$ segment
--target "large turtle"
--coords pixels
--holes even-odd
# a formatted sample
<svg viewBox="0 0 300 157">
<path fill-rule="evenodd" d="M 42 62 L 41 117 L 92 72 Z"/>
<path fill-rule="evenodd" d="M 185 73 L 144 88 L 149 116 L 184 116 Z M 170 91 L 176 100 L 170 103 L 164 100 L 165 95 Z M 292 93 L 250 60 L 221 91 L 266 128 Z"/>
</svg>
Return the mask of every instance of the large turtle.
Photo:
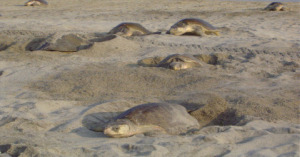
<svg viewBox="0 0 300 157">
<path fill-rule="evenodd" d="M 122 113 L 107 124 L 104 130 L 104 134 L 111 137 L 128 137 L 136 134 L 147 133 L 151 133 L 155 132 L 171 134 L 172 135 L 176 135 L 187 132 L 188 130 L 197 129 L 200 127 L 198 121 L 193 117 L 189 115 L 186 109 L 182 106 L 178 104 L 162 103 L 150 103 L 148 104 L 144 104 L 136 106 Z"/>
<path fill-rule="evenodd" d="M 24 4 L 26 5 L 24 6 L 44 6 L 48 5 L 48 2 L 45 0 L 30 0 Z"/>
<path fill-rule="evenodd" d="M 191 55 L 185 54 L 174 54 L 164 58 L 162 57 L 153 57 L 144 59 L 139 61 L 138 63 L 139 65 L 152 66 L 168 68 L 174 70 L 179 70 L 186 69 L 194 67 L 201 66 L 202 65 L 200 60 Z"/>
<path fill-rule="evenodd" d="M 218 36 L 219 34 L 219 30 L 215 27 L 209 23 L 201 19 L 191 18 L 187 18 L 179 21 L 173 25 L 171 27 L 167 33 L 167 34 L 178 35 L 194 35 L 201 36 L 214 34 Z"/>
<path fill-rule="evenodd" d="M 289 10 L 285 7 L 284 6 L 281 2 L 274 2 L 270 3 L 265 9 L 264 7 L 264 10 L 271 11 L 284 11 Z"/>
<path fill-rule="evenodd" d="M 156 34 L 160 34 L 160 32 L 152 32 L 146 29 L 146 28 L 139 24 L 137 23 L 125 22 L 118 25 L 108 32 L 108 34 L 115 34 L 125 36 L 138 36 L 143 35 Z"/>
</svg>

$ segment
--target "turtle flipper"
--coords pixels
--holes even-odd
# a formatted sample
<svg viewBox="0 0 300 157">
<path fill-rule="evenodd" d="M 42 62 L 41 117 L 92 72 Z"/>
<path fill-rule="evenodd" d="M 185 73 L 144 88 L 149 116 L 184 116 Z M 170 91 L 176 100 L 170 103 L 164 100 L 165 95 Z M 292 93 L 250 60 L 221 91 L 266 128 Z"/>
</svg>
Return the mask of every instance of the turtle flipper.
<svg viewBox="0 0 300 157">
<path fill-rule="evenodd" d="M 157 57 L 152 57 L 143 59 L 138 61 L 138 65 L 152 67 L 156 66 L 165 58 L 163 57 L 155 56 Z"/>
</svg>

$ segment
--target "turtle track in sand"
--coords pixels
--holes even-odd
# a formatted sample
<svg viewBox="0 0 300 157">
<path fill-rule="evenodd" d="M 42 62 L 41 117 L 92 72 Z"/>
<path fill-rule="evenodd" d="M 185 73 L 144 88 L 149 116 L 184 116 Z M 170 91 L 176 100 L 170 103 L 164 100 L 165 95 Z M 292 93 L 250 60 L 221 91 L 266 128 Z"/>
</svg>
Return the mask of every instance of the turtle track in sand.
<svg viewBox="0 0 300 157">
<path fill-rule="evenodd" d="M 246 54 L 262 54 L 277 55 L 295 57 L 300 58 L 300 49 L 297 53 L 297 51 L 284 51 L 286 52 L 279 51 L 275 51 L 256 49 L 250 49 L 246 47 L 238 47 L 234 48 L 224 47 L 207 47 L 200 44 L 183 44 L 168 42 L 164 42 L 153 40 L 149 40 L 142 37 L 127 37 L 127 39 L 143 43 L 139 45 L 145 46 L 150 44 L 151 46 L 166 47 L 177 48 L 182 47 L 192 49 L 200 50 L 204 50 L 212 53 L 219 52 L 232 52 Z M 143 44 L 145 43 L 149 43 L 147 44 Z"/>
<path fill-rule="evenodd" d="M 206 51 L 211 53 L 222 52 L 230 52 L 246 54 L 266 54 L 279 56 L 278 55 L 285 57 L 288 56 L 294 58 L 300 58 L 300 49 L 298 50 L 280 51 L 273 51 L 265 49 L 253 49 L 245 47 L 238 47 L 234 48 L 230 47 L 223 47 L 219 46 L 211 47 L 204 46 L 201 44 L 178 43 L 177 43 L 170 41 L 166 42 L 160 41 L 153 39 L 148 39 L 142 36 L 133 36 L 131 37 L 123 37 L 125 38 L 139 43 L 140 47 L 151 47 L 156 46 L 154 47 L 185 48 L 195 50 L 199 50 Z M 0 36 L 13 36 L 14 40 L 7 44 L 0 43 L 0 51 L 6 49 L 11 46 L 16 44 L 16 38 L 18 42 L 27 42 L 30 40 L 38 38 L 44 38 L 52 34 L 53 33 L 46 33 L 38 31 L 18 30 L 2 30 L 4 31 L 0 31 Z M 78 34 L 86 34 L 82 32 Z"/>
</svg>

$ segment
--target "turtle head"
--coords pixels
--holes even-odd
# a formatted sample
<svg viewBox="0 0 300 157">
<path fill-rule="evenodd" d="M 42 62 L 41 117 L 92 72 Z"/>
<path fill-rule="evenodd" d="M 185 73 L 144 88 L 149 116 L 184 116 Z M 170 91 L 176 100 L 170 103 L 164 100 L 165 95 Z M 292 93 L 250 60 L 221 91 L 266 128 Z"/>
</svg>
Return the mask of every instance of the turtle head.
<svg viewBox="0 0 300 157">
<path fill-rule="evenodd" d="M 187 32 L 186 27 L 171 27 L 169 31 L 167 32 L 168 34 L 177 35 L 181 35 Z"/>
<path fill-rule="evenodd" d="M 45 1 L 41 0 L 30 0 L 24 4 L 26 5 L 24 6 L 39 6 L 45 5 L 49 4 Z"/>
<path fill-rule="evenodd" d="M 169 31 L 168 30 L 167 34 L 177 35 L 181 35 L 189 31 L 189 26 L 184 22 L 181 21 L 177 23 L 172 26 L 171 27 Z"/>
<path fill-rule="evenodd" d="M 190 67 L 188 63 L 180 62 L 173 62 L 169 65 L 170 69 L 175 70 L 179 70 L 191 68 Z"/>
<path fill-rule="evenodd" d="M 30 6 L 39 5 L 34 1 L 29 1 L 25 3 L 25 6 Z"/>
<path fill-rule="evenodd" d="M 131 121 L 123 119 L 121 121 L 119 118 L 119 120 L 108 123 L 104 130 L 104 134 L 108 136 L 117 138 L 124 137 L 128 137 L 134 135 L 136 131 L 135 126 Z"/>
<path fill-rule="evenodd" d="M 283 11 L 284 9 L 283 8 L 283 4 L 279 2 L 272 2 L 272 3 L 268 5 L 265 9 L 265 10 L 274 11 Z"/>
</svg>

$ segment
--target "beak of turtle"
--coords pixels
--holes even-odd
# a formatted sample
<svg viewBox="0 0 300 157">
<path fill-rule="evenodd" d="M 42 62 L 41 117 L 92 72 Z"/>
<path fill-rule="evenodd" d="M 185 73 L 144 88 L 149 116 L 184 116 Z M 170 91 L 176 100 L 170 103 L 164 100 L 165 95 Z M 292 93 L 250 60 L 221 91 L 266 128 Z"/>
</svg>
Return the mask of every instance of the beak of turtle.
<svg viewBox="0 0 300 157">
<path fill-rule="evenodd" d="M 106 136 L 107 134 L 107 130 L 106 128 L 103 132 Z"/>
</svg>

